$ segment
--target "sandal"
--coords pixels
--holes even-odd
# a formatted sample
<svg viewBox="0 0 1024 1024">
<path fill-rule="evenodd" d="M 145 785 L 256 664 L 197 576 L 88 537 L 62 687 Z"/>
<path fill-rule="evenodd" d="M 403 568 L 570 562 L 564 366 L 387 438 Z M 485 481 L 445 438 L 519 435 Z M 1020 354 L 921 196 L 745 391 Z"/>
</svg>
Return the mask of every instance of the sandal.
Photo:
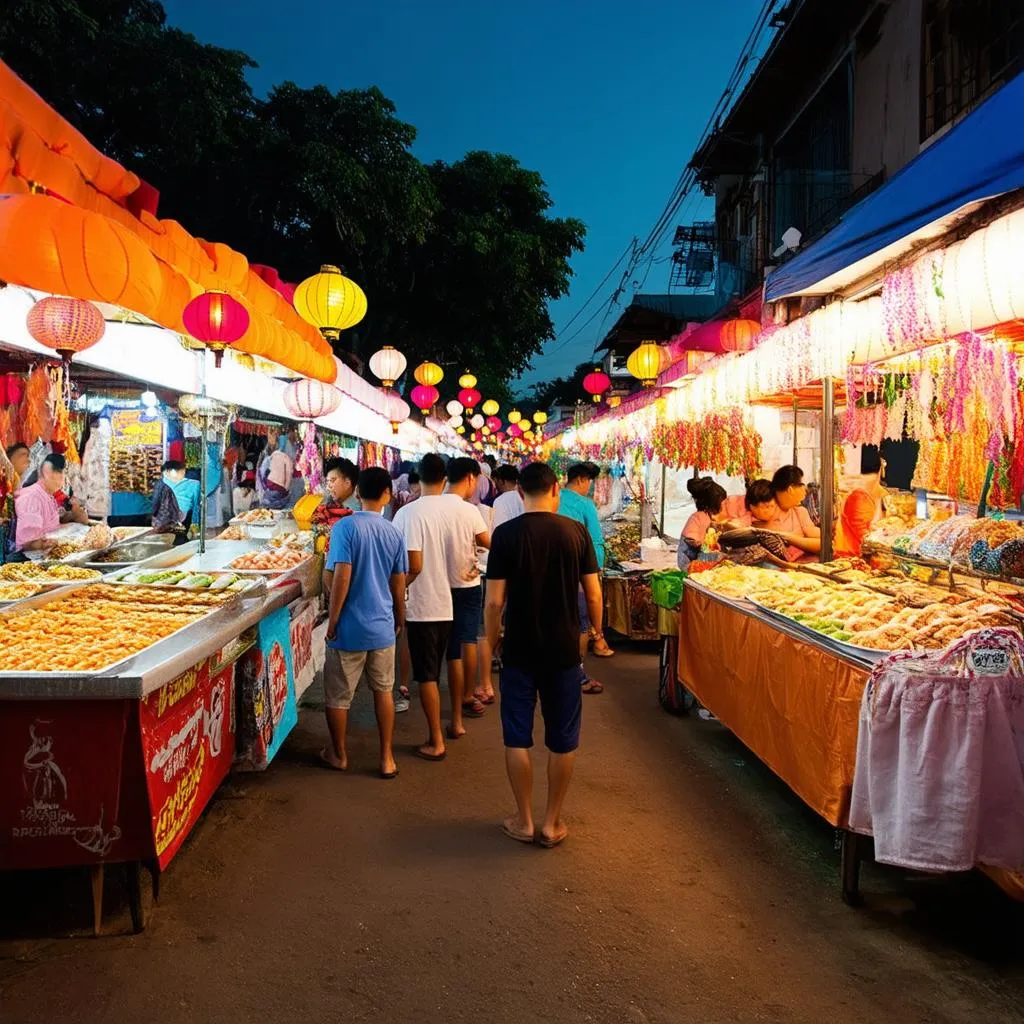
<svg viewBox="0 0 1024 1024">
<path fill-rule="evenodd" d="M 603 647 L 599 647 L 596 641 L 591 648 L 591 653 L 595 656 L 601 658 L 609 658 L 615 656 L 615 651 L 608 645 L 606 641 L 602 640 Z"/>
<path fill-rule="evenodd" d="M 548 849 L 554 848 L 563 842 L 567 838 L 569 831 L 567 827 L 562 825 L 557 832 L 549 836 L 540 831 L 537 835 L 536 842 L 541 846 Z"/>
<path fill-rule="evenodd" d="M 473 718 L 482 718 L 485 714 L 485 709 L 483 703 L 479 700 L 475 698 L 472 700 L 463 702 L 462 707 L 462 712 L 464 717 Z"/>
<path fill-rule="evenodd" d="M 494 693 L 487 695 L 481 695 L 474 692 L 474 699 L 483 705 L 494 705 L 496 698 Z"/>
<path fill-rule="evenodd" d="M 505 835 L 514 840 L 526 844 L 532 844 L 535 839 L 535 833 L 522 831 L 515 827 L 515 817 L 506 818 L 502 825 L 502 829 Z"/>
<path fill-rule="evenodd" d="M 596 680 L 592 679 L 588 679 L 582 686 L 582 693 L 589 695 L 597 695 L 603 693 L 604 689 L 603 684 Z"/>
</svg>

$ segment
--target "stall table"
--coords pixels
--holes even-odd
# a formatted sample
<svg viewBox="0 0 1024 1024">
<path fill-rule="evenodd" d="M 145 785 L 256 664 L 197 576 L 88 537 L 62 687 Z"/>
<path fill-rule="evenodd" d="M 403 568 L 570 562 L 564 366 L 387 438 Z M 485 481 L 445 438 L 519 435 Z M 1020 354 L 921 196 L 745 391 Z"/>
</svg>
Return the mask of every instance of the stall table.
<svg viewBox="0 0 1024 1024">
<path fill-rule="evenodd" d="M 620 575 L 606 575 L 603 579 L 605 627 L 632 640 L 658 640 L 658 608 L 653 602 L 651 591 L 650 571 Z"/>
<path fill-rule="evenodd" d="M 867 839 L 848 830 L 848 817 L 855 769 L 860 707 L 872 664 L 834 651 L 824 637 L 820 641 L 747 603 L 724 598 L 687 579 L 679 616 L 678 672 L 681 683 L 811 808 L 842 832 L 842 883 L 844 900 L 854 905 L 859 899 L 859 868 Z M 1024 901 L 1024 875 L 982 865 L 982 869 L 1011 897 Z"/>
</svg>

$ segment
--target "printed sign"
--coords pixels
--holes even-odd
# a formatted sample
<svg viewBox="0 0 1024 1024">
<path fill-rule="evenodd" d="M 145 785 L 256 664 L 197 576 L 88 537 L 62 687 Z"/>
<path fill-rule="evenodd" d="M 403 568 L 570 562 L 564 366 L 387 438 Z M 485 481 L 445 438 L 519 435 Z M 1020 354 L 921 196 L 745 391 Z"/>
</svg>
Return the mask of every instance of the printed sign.
<svg viewBox="0 0 1024 1024">
<path fill-rule="evenodd" d="M 296 607 L 292 616 L 290 628 L 294 681 L 295 697 L 297 702 L 313 682 L 315 674 L 315 667 L 312 642 L 313 628 L 317 615 L 317 606 L 315 601 L 308 601 Z"/>
<path fill-rule="evenodd" d="M 238 748 L 240 767 L 261 770 L 269 764 L 298 720 L 291 645 L 290 614 L 287 607 L 274 611 L 258 624 L 257 644 L 237 662 L 239 699 L 238 704 Z"/>
<path fill-rule="evenodd" d="M 45 868 L 132 857 L 122 840 L 122 825 L 119 821 L 122 768 L 129 702 L 112 700 L 108 701 L 84 701 L 6 702 L 0 715 L 0 801 L 0 869 Z"/>
<path fill-rule="evenodd" d="M 1008 650 L 996 647 L 979 647 L 969 650 L 969 657 L 970 665 L 974 672 L 981 676 L 1001 677 L 1007 675 L 1011 666 L 1010 654 Z"/>
<path fill-rule="evenodd" d="M 169 863 L 213 794 L 230 770 L 235 748 L 233 701 L 233 665 L 211 676 L 212 659 L 208 659 L 146 697 L 141 703 L 141 733 L 154 845 L 161 869 Z"/>
<path fill-rule="evenodd" d="M 152 414 L 140 409 L 118 409 L 111 413 L 111 441 L 113 445 L 120 447 L 149 446 L 163 446 L 163 422 L 159 417 L 143 419 L 143 413 L 148 417 Z"/>
</svg>

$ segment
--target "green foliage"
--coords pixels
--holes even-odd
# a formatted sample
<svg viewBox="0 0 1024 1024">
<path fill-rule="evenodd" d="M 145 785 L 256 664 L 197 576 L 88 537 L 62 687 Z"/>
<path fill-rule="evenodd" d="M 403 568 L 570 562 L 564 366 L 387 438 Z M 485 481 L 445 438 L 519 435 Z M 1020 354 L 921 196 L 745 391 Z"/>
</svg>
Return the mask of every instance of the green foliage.
<svg viewBox="0 0 1024 1024">
<path fill-rule="evenodd" d="M 161 191 L 160 216 L 177 219 L 196 236 L 227 242 L 254 262 L 275 266 L 286 280 L 298 281 L 325 263 L 337 263 L 365 288 L 369 302 L 368 318 L 341 340 L 357 364 L 385 342 L 401 347 L 412 366 L 429 357 L 446 368 L 445 395 L 455 394 L 458 374 L 471 367 L 485 393 L 508 405 L 508 383 L 554 335 L 547 304 L 568 292 L 571 255 L 582 248 L 586 229 L 580 221 L 550 217 L 551 201 L 540 175 L 507 156 L 474 151 L 455 163 L 424 165 L 410 152 L 417 133 L 378 88 L 332 91 L 283 83 L 262 100 L 254 96 L 245 75 L 255 64 L 246 54 L 206 44 L 166 24 L 164 8 L 155 0 L 7 0 L 0 23 L 0 57 L 101 149 Z"/>
</svg>

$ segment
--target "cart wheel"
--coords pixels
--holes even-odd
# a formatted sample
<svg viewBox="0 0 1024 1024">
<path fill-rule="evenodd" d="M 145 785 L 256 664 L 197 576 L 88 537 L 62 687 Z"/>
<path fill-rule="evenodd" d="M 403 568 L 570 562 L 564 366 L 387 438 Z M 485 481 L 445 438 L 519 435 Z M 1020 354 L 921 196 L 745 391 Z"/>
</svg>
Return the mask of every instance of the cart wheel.
<svg viewBox="0 0 1024 1024">
<path fill-rule="evenodd" d="M 127 893 L 132 923 L 133 934 L 139 934 L 144 930 L 146 921 L 142 896 L 141 875 L 141 865 L 139 861 L 132 861 L 125 864 Z"/>
</svg>

